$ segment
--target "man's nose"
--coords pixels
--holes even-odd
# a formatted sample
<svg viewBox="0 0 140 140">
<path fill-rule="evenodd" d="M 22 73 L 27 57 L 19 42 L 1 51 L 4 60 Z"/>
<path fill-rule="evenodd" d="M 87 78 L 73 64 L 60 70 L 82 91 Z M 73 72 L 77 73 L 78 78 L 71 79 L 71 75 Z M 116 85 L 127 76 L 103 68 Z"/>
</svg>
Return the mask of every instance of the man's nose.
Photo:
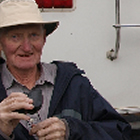
<svg viewBox="0 0 140 140">
<path fill-rule="evenodd" d="M 32 48 L 31 42 L 29 37 L 24 37 L 24 38 L 22 42 L 22 48 L 25 52 L 29 52 Z"/>
</svg>

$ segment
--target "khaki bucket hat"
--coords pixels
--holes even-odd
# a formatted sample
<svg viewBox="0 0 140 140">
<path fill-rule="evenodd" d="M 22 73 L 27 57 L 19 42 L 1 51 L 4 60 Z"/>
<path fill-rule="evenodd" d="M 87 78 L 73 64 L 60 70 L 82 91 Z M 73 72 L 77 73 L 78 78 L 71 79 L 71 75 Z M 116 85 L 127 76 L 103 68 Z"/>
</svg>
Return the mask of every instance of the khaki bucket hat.
<svg viewBox="0 0 140 140">
<path fill-rule="evenodd" d="M 3 0 L 0 4 L 0 28 L 8 27 L 13 26 L 27 24 L 44 24 L 44 26 L 46 30 L 46 36 L 50 34 L 58 27 L 59 23 L 58 21 L 54 21 L 48 22 L 50 21 L 44 21 L 41 15 L 41 13 L 38 7 L 38 6 L 34 0 Z"/>
</svg>

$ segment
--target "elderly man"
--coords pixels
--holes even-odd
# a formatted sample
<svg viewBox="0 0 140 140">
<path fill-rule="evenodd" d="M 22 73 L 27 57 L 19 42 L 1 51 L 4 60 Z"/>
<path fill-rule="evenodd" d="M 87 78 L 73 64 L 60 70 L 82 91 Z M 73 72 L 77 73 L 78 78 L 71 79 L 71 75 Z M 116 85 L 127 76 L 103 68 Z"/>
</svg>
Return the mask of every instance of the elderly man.
<svg viewBox="0 0 140 140">
<path fill-rule="evenodd" d="M 34 0 L 6 0 L 0 3 L 0 46 L 4 53 L 6 58 L 5 60 L 1 59 L 0 64 L 0 140 L 67 140 L 65 139 L 74 140 L 129 140 L 130 126 L 111 106 L 92 86 L 87 78 L 82 75 L 84 72 L 76 67 L 75 63 L 62 62 L 56 61 L 49 64 L 41 62 L 40 59 L 43 47 L 46 41 L 46 36 L 50 35 L 58 26 L 58 22 L 51 22 L 43 21 L 39 10 Z"/>
</svg>

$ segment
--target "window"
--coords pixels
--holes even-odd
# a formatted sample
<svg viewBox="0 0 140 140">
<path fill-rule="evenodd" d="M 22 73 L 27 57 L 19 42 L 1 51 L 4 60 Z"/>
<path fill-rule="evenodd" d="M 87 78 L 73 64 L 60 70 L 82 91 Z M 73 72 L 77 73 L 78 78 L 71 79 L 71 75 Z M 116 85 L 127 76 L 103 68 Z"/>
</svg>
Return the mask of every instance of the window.
<svg viewBox="0 0 140 140">
<path fill-rule="evenodd" d="M 63 11 L 68 10 L 73 10 L 75 6 L 74 7 L 75 3 L 74 0 L 36 0 L 37 3 L 40 9 L 44 10 L 42 11 L 48 10 L 52 10 L 50 11 L 55 10 L 53 11 L 57 10 L 61 11 L 59 10 L 65 10 Z"/>
</svg>

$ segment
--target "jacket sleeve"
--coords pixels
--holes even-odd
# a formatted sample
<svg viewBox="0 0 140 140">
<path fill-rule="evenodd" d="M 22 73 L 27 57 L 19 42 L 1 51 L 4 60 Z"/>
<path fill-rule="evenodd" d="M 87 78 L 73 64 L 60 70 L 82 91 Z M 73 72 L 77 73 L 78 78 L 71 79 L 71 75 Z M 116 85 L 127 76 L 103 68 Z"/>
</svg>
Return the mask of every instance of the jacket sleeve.
<svg viewBox="0 0 140 140">
<path fill-rule="evenodd" d="M 71 100 L 67 102 L 66 106 L 70 109 L 70 108 L 79 114 L 80 117 L 75 117 L 71 115 L 66 115 L 62 116 L 67 120 L 69 127 L 70 131 L 69 140 L 129 140 L 130 138 L 131 128 L 129 124 L 122 118 L 108 102 L 96 91 L 90 83 L 87 78 L 79 76 L 76 76 L 76 77 L 72 79 L 70 84 L 67 89 L 66 93 L 67 99 Z"/>
</svg>

